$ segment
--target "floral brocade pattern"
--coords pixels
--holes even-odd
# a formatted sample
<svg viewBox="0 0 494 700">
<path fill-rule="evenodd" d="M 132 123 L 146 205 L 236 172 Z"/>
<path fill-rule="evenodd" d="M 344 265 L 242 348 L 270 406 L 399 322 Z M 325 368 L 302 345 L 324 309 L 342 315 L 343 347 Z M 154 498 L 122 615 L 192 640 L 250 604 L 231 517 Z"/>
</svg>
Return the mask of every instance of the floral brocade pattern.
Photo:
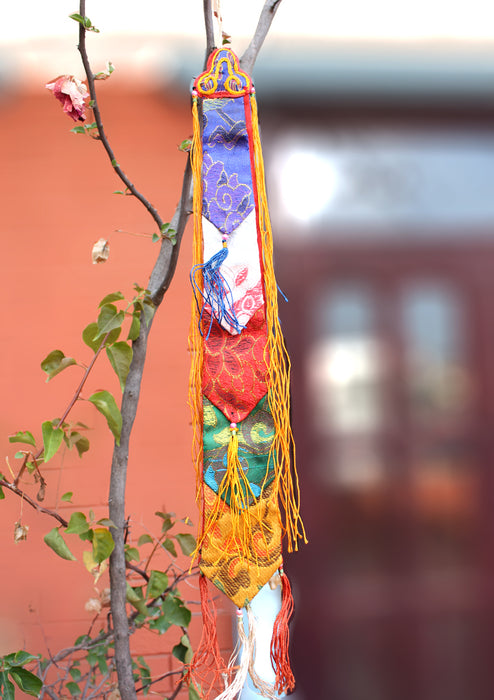
<svg viewBox="0 0 494 700">
<path fill-rule="evenodd" d="M 229 505 L 222 503 L 214 525 L 207 534 L 201 554 L 200 569 L 209 579 L 240 608 L 249 603 L 282 564 L 281 549 L 281 528 L 280 515 L 272 484 L 265 489 L 262 498 L 249 508 L 254 525 L 250 542 L 248 559 L 239 557 L 237 544 L 232 536 L 232 522 Z M 216 498 L 214 491 L 204 486 L 204 505 L 206 518 L 215 506 Z"/>
<path fill-rule="evenodd" d="M 254 208 L 253 187 L 249 151 L 249 142 L 246 128 L 243 97 L 223 100 L 206 100 L 203 105 L 204 111 L 202 181 L 203 179 L 203 215 L 222 232 L 229 234 L 244 220 Z"/>
<path fill-rule="evenodd" d="M 237 335 L 226 333 L 214 319 L 209 336 L 204 344 L 203 369 L 203 394 L 231 421 L 242 422 L 267 392 L 268 369 L 267 364 L 267 331 L 264 308 L 257 310 L 241 333 Z M 203 317 L 204 330 L 209 328 L 210 316 L 205 310 Z"/>
<path fill-rule="evenodd" d="M 270 455 L 274 437 L 274 423 L 266 395 L 251 412 L 244 421 L 238 424 L 238 457 L 240 465 L 249 483 L 250 493 L 246 487 L 242 485 L 245 497 L 250 504 L 262 495 L 263 491 L 274 479 L 273 461 Z M 231 439 L 230 421 L 210 402 L 204 397 L 203 402 L 203 477 L 206 484 L 217 493 L 227 470 L 227 458 L 228 446 Z M 230 506 L 230 489 L 223 497 Z"/>
</svg>

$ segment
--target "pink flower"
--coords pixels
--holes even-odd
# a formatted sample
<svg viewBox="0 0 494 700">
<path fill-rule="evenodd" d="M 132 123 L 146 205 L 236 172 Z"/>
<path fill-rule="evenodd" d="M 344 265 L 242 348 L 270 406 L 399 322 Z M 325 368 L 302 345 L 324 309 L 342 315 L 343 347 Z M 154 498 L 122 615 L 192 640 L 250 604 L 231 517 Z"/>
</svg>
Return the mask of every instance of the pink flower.
<svg viewBox="0 0 494 700">
<path fill-rule="evenodd" d="M 88 91 L 86 85 L 73 76 L 63 75 L 58 77 L 51 82 L 46 84 L 46 88 L 52 91 L 54 95 L 63 105 L 63 111 L 75 121 L 79 120 L 83 122 L 86 118 L 85 109 L 85 100 L 88 96 Z"/>
</svg>

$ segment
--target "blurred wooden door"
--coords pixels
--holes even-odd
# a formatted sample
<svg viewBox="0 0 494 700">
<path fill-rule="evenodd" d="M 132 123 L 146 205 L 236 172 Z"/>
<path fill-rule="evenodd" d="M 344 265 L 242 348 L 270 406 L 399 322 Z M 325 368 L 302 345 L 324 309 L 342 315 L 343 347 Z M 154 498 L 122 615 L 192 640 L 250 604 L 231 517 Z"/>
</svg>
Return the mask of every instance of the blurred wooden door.
<svg viewBox="0 0 494 700">
<path fill-rule="evenodd" d="M 291 302 L 280 311 L 293 363 L 293 407 L 304 513 L 310 544 L 287 561 L 298 602 L 293 634 L 293 653 L 301 698 L 343 700 L 490 700 L 494 694 L 494 666 L 489 658 L 494 639 L 494 246 L 486 244 L 475 246 L 459 242 L 452 245 L 312 246 L 279 256 L 279 280 Z"/>
</svg>

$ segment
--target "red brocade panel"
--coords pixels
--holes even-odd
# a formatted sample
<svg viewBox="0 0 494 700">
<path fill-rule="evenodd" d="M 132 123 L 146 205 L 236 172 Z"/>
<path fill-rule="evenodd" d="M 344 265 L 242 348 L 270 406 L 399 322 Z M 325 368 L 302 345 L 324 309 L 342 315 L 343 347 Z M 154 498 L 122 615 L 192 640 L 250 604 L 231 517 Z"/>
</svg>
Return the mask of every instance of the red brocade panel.
<svg viewBox="0 0 494 700">
<path fill-rule="evenodd" d="M 248 415 L 267 392 L 268 353 L 267 344 L 267 330 L 264 306 L 255 313 L 239 335 L 231 335 L 224 331 L 214 319 L 208 339 L 206 337 L 210 322 L 210 315 L 205 311 L 203 315 L 204 343 L 203 374 L 203 394 L 232 421 L 240 422 Z"/>
</svg>

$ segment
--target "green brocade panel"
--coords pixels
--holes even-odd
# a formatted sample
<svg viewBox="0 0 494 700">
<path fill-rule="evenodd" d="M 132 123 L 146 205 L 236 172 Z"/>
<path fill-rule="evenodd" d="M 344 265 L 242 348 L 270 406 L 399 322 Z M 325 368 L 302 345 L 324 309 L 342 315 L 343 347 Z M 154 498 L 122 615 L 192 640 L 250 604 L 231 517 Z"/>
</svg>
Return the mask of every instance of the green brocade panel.
<svg viewBox="0 0 494 700">
<path fill-rule="evenodd" d="M 239 461 L 256 499 L 260 497 L 264 486 L 272 482 L 274 477 L 274 471 L 272 461 L 269 457 L 274 437 L 274 424 L 266 395 L 255 407 L 245 419 L 237 424 L 239 445 L 238 452 Z M 204 481 L 211 489 L 217 493 L 220 484 L 226 472 L 228 445 L 231 439 L 230 420 L 204 396 L 203 399 L 203 449 Z M 224 499 L 230 506 L 230 494 L 228 490 Z M 248 500 L 252 502 L 252 494 Z"/>
</svg>

